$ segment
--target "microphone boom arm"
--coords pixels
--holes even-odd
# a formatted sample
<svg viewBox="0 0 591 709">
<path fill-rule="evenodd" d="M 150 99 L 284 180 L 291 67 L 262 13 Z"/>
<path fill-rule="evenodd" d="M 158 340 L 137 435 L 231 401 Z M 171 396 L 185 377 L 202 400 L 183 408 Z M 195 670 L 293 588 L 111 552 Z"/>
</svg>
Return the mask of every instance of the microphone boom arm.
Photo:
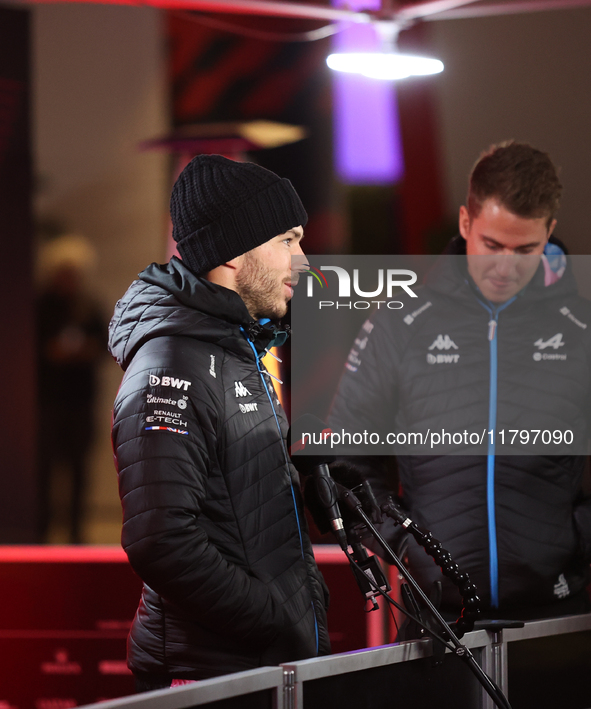
<svg viewBox="0 0 591 709">
<path fill-rule="evenodd" d="M 473 629 L 475 620 L 480 616 L 480 600 L 477 595 L 477 587 L 471 582 L 467 573 L 461 571 L 458 564 L 454 562 L 451 553 L 446 550 L 438 540 L 434 538 L 430 531 L 422 530 L 395 505 L 390 497 L 387 503 L 381 506 L 381 511 L 392 519 L 408 533 L 412 535 L 419 545 L 423 547 L 441 569 L 442 573 L 456 585 L 461 593 L 463 606 L 461 614 L 456 622 L 454 630 L 459 638 Z"/>
<path fill-rule="evenodd" d="M 363 509 L 362 504 L 352 491 L 337 483 L 339 498 L 350 510 L 359 516 L 412 589 L 418 594 L 438 622 L 443 631 L 443 639 L 451 641 L 453 648 L 453 652 L 465 662 L 496 705 L 502 709 L 511 709 L 510 704 L 500 689 L 482 669 L 478 664 L 469 649 L 460 642 L 459 638 L 453 631 L 385 540 Z M 445 565 L 453 563 L 451 556 L 431 534 L 422 532 L 417 526 L 398 509 L 390 499 L 389 503 L 382 505 L 382 511 L 389 516 L 396 514 L 401 518 L 391 517 L 413 535 L 421 536 L 433 551 L 444 560 Z M 476 589 L 471 583 L 472 588 L 468 588 L 469 579 L 466 574 L 459 574 L 459 568 L 457 575 L 468 578 L 466 584 L 466 592 L 473 592 L 474 603 L 479 604 L 479 598 L 475 595 Z M 473 626 L 475 617 L 465 618 L 466 622 L 459 627 L 462 633 Z M 458 625 L 464 616 L 463 612 L 458 622 Z"/>
</svg>

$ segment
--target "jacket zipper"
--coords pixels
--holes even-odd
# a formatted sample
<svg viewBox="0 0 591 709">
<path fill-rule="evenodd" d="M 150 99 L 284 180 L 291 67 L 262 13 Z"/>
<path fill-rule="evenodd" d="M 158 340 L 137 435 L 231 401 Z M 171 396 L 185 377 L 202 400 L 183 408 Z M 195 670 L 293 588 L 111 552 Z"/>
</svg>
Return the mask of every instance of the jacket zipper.
<svg viewBox="0 0 591 709">
<path fill-rule="evenodd" d="M 254 345 L 243 330 L 244 335 L 254 354 L 257 368 L 271 407 L 278 431 L 284 458 L 286 465 L 287 474 L 289 478 L 291 491 L 299 537 L 302 560 L 306 565 L 302 536 L 300 519 L 291 475 L 289 471 L 289 459 L 274 404 L 271 396 L 264 376 L 265 372 L 261 369 L 259 356 Z M 312 600 L 311 605 L 313 614 L 315 631 L 316 653 L 318 656 L 319 648 L 319 634 L 317 616 L 313 601 Z"/>
<path fill-rule="evenodd" d="M 498 315 L 515 300 L 515 296 L 500 306 L 495 308 L 479 299 L 479 303 L 488 311 L 491 317 L 488 323 L 489 361 L 489 407 L 488 424 L 489 436 L 487 456 L 487 479 L 486 483 L 487 497 L 487 511 L 489 546 L 489 567 L 491 606 L 497 609 L 499 605 L 498 548 L 497 539 L 495 489 L 496 426 L 497 420 L 498 380 Z"/>
</svg>

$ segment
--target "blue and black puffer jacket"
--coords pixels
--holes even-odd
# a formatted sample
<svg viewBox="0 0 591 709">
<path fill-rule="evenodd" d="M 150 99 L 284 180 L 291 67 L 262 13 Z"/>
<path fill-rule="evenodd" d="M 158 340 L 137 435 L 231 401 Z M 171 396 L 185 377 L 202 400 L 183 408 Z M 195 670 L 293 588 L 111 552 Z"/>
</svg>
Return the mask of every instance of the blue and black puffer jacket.
<svg viewBox="0 0 591 709">
<path fill-rule="evenodd" d="M 501 428 L 509 441 L 509 431 L 570 429 L 578 440 L 588 440 L 591 399 L 591 303 L 578 295 L 569 267 L 560 278 L 547 279 L 543 261 L 527 287 L 510 301 L 497 306 L 484 300 L 466 272 L 463 239 L 456 237 L 449 252 L 451 257 L 443 257 L 416 291 L 418 297 L 405 299 L 405 308 L 399 311 L 378 310 L 362 331 L 364 350 L 356 349 L 354 363 L 345 370 L 329 421 L 333 430 L 403 431 L 460 433 L 478 431 L 488 443 L 490 430 L 496 430 L 496 447 L 488 444 L 488 455 L 437 455 L 439 448 L 397 458 L 399 490 L 384 480 L 385 459 L 375 456 L 358 461 L 383 495 L 400 493 L 399 501 L 417 524 L 430 530 L 477 586 L 485 611 L 490 613 L 549 606 L 580 593 L 588 582 L 591 556 L 591 500 L 582 493 L 582 478 L 586 462 L 579 445 L 576 455 L 547 455 L 539 444 L 532 454 L 508 455 L 498 449 Z M 457 610 L 461 603 L 459 593 L 412 538 L 407 552 L 410 570 L 428 593 L 439 580 L 443 585 L 443 608 Z M 392 540 L 399 541 L 400 535 L 389 521 L 386 526 Z"/>
<path fill-rule="evenodd" d="M 325 610 L 327 590 L 314 559 L 302 511 L 297 473 L 289 461 L 285 445 L 287 422 L 260 357 L 277 332 L 253 322 L 238 294 L 195 276 L 175 257 L 166 267 L 153 264 L 134 282 L 116 308 L 110 327 L 110 351 L 126 372 L 115 402 L 112 436 L 123 509 L 122 544 L 136 573 L 144 582 L 143 594 L 128 641 L 128 664 L 134 673 L 198 679 L 330 653 Z"/>
</svg>

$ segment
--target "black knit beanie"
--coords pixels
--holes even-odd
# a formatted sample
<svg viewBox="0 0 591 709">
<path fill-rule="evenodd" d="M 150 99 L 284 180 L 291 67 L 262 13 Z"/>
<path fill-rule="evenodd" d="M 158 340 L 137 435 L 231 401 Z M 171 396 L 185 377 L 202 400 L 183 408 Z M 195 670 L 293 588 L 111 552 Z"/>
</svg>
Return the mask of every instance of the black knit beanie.
<svg viewBox="0 0 591 709">
<path fill-rule="evenodd" d="M 290 181 L 253 163 L 236 162 L 218 155 L 201 155 L 194 158 L 182 171 L 172 190 L 170 206 L 173 228 L 173 236 L 182 259 L 195 274 L 203 274 L 299 225 L 304 226 L 307 221 L 307 214 Z"/>
</svg>

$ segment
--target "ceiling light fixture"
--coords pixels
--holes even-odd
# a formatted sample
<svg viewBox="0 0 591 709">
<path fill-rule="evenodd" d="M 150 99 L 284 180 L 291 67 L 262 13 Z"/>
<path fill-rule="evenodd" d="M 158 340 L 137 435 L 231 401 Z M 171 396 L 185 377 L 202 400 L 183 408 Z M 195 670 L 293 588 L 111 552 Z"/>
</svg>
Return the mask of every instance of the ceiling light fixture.
<svg viewBox="0 0 591 709">
<path fill-rule="evenodd" d="M 328 67 L 336 71 L 359 74 L 371 78 L 383 80 L 397 80 L 406 78 L 410 76 L 420 76 L 440 73 L 444 67 L 443 63 L 439 60 L 431 58 L 399 53 L 396 48 L 396 41 L 400 27 L 397 23 L 381 21 L 374 24 L 381 38 L 382 52 L 357 52 L 335 53 L 329 55 L 326 60 Z"/>
</svg>

